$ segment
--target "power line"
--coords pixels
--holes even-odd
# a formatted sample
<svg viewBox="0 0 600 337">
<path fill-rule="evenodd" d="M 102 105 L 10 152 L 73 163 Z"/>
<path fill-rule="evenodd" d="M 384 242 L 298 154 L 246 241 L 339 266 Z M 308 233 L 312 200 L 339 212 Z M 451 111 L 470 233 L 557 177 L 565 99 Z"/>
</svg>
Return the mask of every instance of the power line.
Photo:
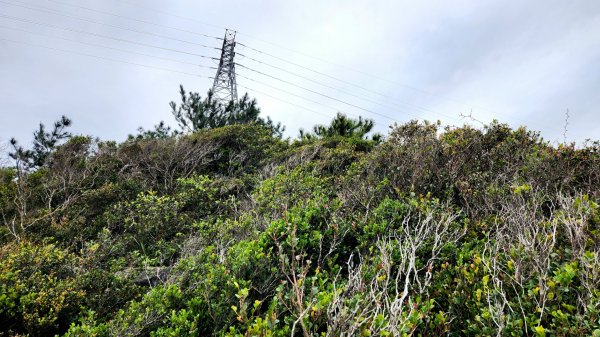
<svg viewBox="0 0 600 337">
<path fill-rule="evenodd" d="M 279 78 L 265 73 L 260 71 L 255 70 L 238 64 L 240 66 L 244 68 L 262 75 L 279 81 L 299 88 L 306 91 L 316 94 L 349 106 L 359 109 L 372 114 L 378 115 L 396 122 L 399 122 L 394 118 L 386 115 L 366 108 L 360 106 L 352 103 L 347 102 L 331 96 L 319 92 L 296 84 L 292 82 L 285 80 Z"/>
<path fill-rule="evenodd" d="M 340 82 L 379 96 L 386 99 L 390 102 L 397 104 L 401 104 L 414 107 L 422 111 L 444 116 L 451 119 L 458 120 L 458 118 L 439 112 L 437 112 L 421 106 L 409 103 L 399 101 L 389 96 L 356 84 L 350 82 L 337 77 L 333 76 L 327 74 L 299 64 L 277 56 L 270 54 L 248 46 L 241 43 L 237 43 L 249 49 L 268 56 L 293 65 Z M 260 61 L 237 52 L 237 55 L 241 55 L 242 57 L 247 58 L 260 63 L 270 66 L 265 62 Z M 376 102 L 369 99 L 363 99 L 377 104 L 381 104 Z M 283 69 L 281 67 L 271 66 L 276 68 Z M 338 89 L 334 90 L 343 91 Z"/>
<path fill-rule="evenodd" d="M 238 41 L 238 45 L 249 49 L 256 52 L 295 66 L 326 77 L 343 83 L 347 84 L 365 91 L 385 97 L 386 96 L 382 94 L 364 87 L 347 81 L 311 68 L 302 65 L 291 61 L 254 48 L 244 44 Z M 242 54 L 242 58 L 246 56 Z"/>
<path fill-rule="evenodd" d="M 181 74 L 213 80 L 215 77 L 186 72 L 160 67 L 143 64 L 111 58 L 85 53 L 63 49 L 42 45 L 8 39 L 0 37 L 0 39 L 8 42 L 27 45 L 51 50 L 83 56 L 125 64 L 138 66 L 146 68 Z M 241 84 L 240 86 L 248 90 L 270 97 L 274 99 L 299 108 L 330 118 L 331 116 L 286 100 L 277 97 L 255 89 L 250 88 Z M 68 39 L 64 40 L 96 46 L 105 47 L 105 46 L 96 45 Z M 12 27 L 0 26 L 0 28 L 6 28 L 13 29 Z M 20 29 L 15 29 L 17 30 L 32 33 L 32 32 Z M 141 55 L 153 57 L 152 55 L 140 54 Z M 117 49 L 118 50 L 127 52 L 128 51 Z M 40 34 L 40 35 L 49 36 L 49 35 Z M 106 48 L 115 49 L 115 48 L 106 47 Z M 173 61 L 178 61 L 176 60 L 167 59 Z M 209 67 L 213 69 L 215 67 Z"/>
<path fill-rule="evenodd" d="M 173 40 L 186 43 L 202 46 L 202 47 L 218 49 L 218 48 L 206 46 L 206 45 L 170 37 L 145 31 L 142 31 L 125 27 L 112 25 L 92 20 L 77 17 L 58 12 L 54 10 L 46 8 L 35 8 L 11 3 L 0 0 L 0 3 L 4 3 L 6 4 L 20 7 L 49 13 L 82 21 L 92 23 L 139 33 Z M 270 66 L 313 82 L 358 98 L 383 106 L 381 103 L 365 98 L 360 97 L 347 91 L 336 88 L 313 80 L 307 77 L 288 71 L 283 68 L 275 66 Z M 240 54 L 241 56 L 262 64 L 268 65 L 268 64 L 259 60 Z M 433 113 L 437 113 L 424 108 L 419 108 Z M 454 118 L 447 115 L 445 116 L 449 118 Z M 16 1 L 22 3 L 24 2 Z"/>
<path fill-rule="evenodd" d="M 193 42 L 170 37 L 145 31 L 142 31 L 125 27 L 108 24 L 92 20 L 77 17 L 59 12 L 52 9 L 44 8 L 36 8 L 15 4 L 0 0 L 0 3 L 4 3 L 10 5 L 49 13 L 82 21 L 125 30 L 134 32 L 173 40 L 186 43 L 197 45 L 204 47 L 218 49 L 216 48 Z M 253 61 L 270 66 L 294 75 L 324 86 L 352 96 L 357 97 L 366 101 L 383 106 L 381 103 L 362 97 L 356 95 L 347 91 L 324 84 L 293 72 L 288 71 L 282 67 L 272 66 L 259 60 L 240 54 L 243 57 L 245 57 Z M 438 113 L 420 107 L 418 108 L 434 113 Z M 13 0 L 20 3 L 25 3 L 20 1 Z M 445 116 L 449 118 L 454 118 L 449 116 Z M 80 5 L 75 7 L 81 7 Z"/>
<path fill-rule="evenodd" d="M 461 104 L 467 107 L 476 107 L 474 105 L 457 100 L 416 87 L 384 78 L 380 76 L 346 66 L 334 63 L 334 62 L 311 55 L 271 42 L 240 32 L 241 35 L 245 35 L 249 37 L 267 44 L 307 57 L 329 64 L 352 71 L 383 81 L 404 87 L 416 91 L 432 96 L 436 96 L 446 100 Z M 257 52 L 265 54 L 283 61 L 287 61 L 286 59 L 278 57 L 240 43 L 241 45 Z M 386 95 L 370 90 L 368 90 L 369 92 L 387 97 Z M 367 88 L 359 87 L 363 90 Z M 347 84 L 354 85 L 345 81 Z"/>
<path fill-rule="evenodd" d="M 2 3 L 25 8 L 45 11 L 53 14 L 93 23 L 159 37 L 201 46 L 218 50 L 219 48 L 207 46 L 202 44 L 153 33 L 120 26 L 111 25 L 100 22 L 68 15 L 47 8 L 43 9 L 29 7 L 6 2 L 0 1 Z M 113 16 L 146 24 L 184 32 L 210 38 L 221 39 L 217 37 L 175 27 L 162 25 L 147 21 L 82 6 L 55 0 L 46 0 L 48 1 L 69 6 Z M 342 82 L 352 86 L 386 98 L 390 99 L 391 97 L 369 89 L 310 68 L 297 63 L 292 62 L 285 59 L 241 43 L 238 44 L 254 51 L 294 65 L 319 74 Z M 436 94 L 417 88 L 402 84 L 362 71 L 357 70 L 325 60 L 282 46 L 252 36 L 242 32 L 241 34 L 273 45 L 281 48 L 341 67 L 365 74 L 365 75 L 383 80 L 436 96 L 443 97 L 440 95 Z M 413 106 L 421 110 L 445 116 L 449 118 L 456 119 L 457 118 L 416 105 L 410 103 L 402 102 L 402 104 Z M 135 44 L 156 48 L 178 52 L 182 51 L 136 43 Z M 212 26 L 217 26 L 188 18 L 178 16 L 178 17 Z M 360 97 L 359 96 L 319 83 L 320 84 L 356 97 Z M 111 38 L 97 34 L 72 30 L 77 32 L 99 36 L 105 38 Z M 370 99 L 360 98 L 379 105 L 383 105 Z M 447 97 L 446 99 L 467 105 L 467 104 Z M 307 77 L 298 74 L 294 74 L 306 79 Z M 166 13 L 167 15 L 176 16 L 175 14 Z M 115 40 L 131 43 L 131 41 Z M 386 115 L 386 118 L 394 120 L 394 119 Z M 198 56 L 190 53 L 182 52 L 191 55 Z M 26 3 L 17 0 L 13 0 L 22 3 Z M 281 71 L 284 68 L 278 67 Z M 359 109 L 365 110 L 363 107 Z M 311 80 L 316 83 L 318 82 Z"/>
<path fill-rule="evenodd" d="M 126 64 L 139 66 L 151 69 L 177 73 L 197 77 L 212 79 L 215 78 L 197 74 L 160 67 L 148 65 L 127 61 L 96 55 L 69 50 L 42 45 L 21 41 L 12 40 L 0 37 L 0 39 L 10 42 L 32 46 L 67 53 L 84 56 L 115 62 Z M 182 62 L 173 59 L 158 57 L 151 55 L 129 51 L 122 49 L 111 47 L 85 42 L 75 40 L 62 37 L 57 37 L 30 31 L 23 29 L 4 26 L 0 26 L 1 28 L 10 29 L 21 31 L 28 33 L 62 39 L 67 41 L 79 43 L 97 47 L 112 49 L 118 51 L 125 52 L 177 62 Z M 71 29 L 50 25 L 40 23 L 29 20 L 13 17 L 0 14 L 0 17 L 4 17 L 6 18 L 60 29 L 71 30 Z M 297 107 L 319 114 L 319 112 L 276 97 L 272 95 L 261 92 L 264 95 Z M 323 104 L 309 99 L 303 98 L 304 99 L 322 106 L 327 106 Z M 297 97 L 302 97 L 292 93 L 279 89 L 281 91 Z M 214 67 L 209 67 L 198 65 L 199 66 L 211 69 L 217 69 Z M 268 84 L 265 84 L 258 81 L 254 82 L 268 86 Z M 83 31 L 75 31 L 79 33 L 88 33 Z M 111 38 L 107 36 L 99 36 L 105 38 Z M 183 63 L 195 65 L 191 63 L 183 62 Z M 335 110 L 332 106 L 328 108 Z M 259 92 L 257 89 L 252 91 Z M 96 35 L 98 34 L 89 33 L 89 34 Z M 132 41 L 123 41 L 127 43 Z M 332 117 L 330 116 L 324 115 L 327 117 Z M 122 39 L 117 40 L 122 41 Z"/>
<path fill-rule="evenodd" d="M 186 75 L 196 77 L 204 78 L 212 80 L 215 77 L 181 71 L 160 67 L 154 66 L 127 61 L 111 58 L 68 50 L 53 47 L 8 39 L 0 37 L 0 39 L 8 42 L 27 45 L 51 50 L 83 56 L 125 64 L 138 66 L 150 69 L 158 70 Z M 328 118 L 331 118 L 331 116 L 309 108 L 300 105 L 277 97 L 255 89 L 242 85 L 239 86 L 243 88 L 267 96 L 271 98 L 285 103 Z M 5 28 L 7 27 L 0 26 L 0 27 Z"/>
<path fill-rule="evenodd" d="M 329 115 L 317 111 L 298 104 L 282 99 L 267 93 L 242 85 L 238 84 L 238 86 L 250 91 L 263 95 L 282 102 L 305 110 L 325 117 L 330 118 L 333 116 Z"/>
<path fill-rule="evenodd" d="M 351 94 L 346 91 L 337 88 L 313 79 L 309 77 L 288 70 L 282 67 L 276 66 L 245 55 L 241 53 L 237 52 L 235 56 L 240 56 L 244 58 L 263 65 L 282 71 L 292 75 L 326 87 L 345 93 L 349 94 Z M 248 68 L 240 64 L 237 64 L 240 66 L 246 68 Z"/>
<path fill-rule="evenodd" d="M 237 55 L 241 55 L 243 57 L 266 66 L 276 69 L 280 70 L 287 73 L 309 81 L 345 94 L 362 100 L 368 102 L 384 107 L 391 109 L 397 109 L 397 107 L 384 104 L 380 102 L 371 99 L 364 96 L 361 96 L 343 89 L 338 88 L 313 79 L 294 72 L 289 71 L 281 67 L 275 66 L 259 60 L 237 53 Z M 458 120 L 457 118 L 440 112 L 433 111 L 423 107 L 417 105 L 401 102 L 393 102 L 396 104 L 401 104 L 413 107 L 422 111 L 439 115 L 452 119 Z M 241 67 L 249 69 L 247 70 L 256 71 L 255 70 L 238 63 L 237 64 Z M 419 116 L 409 113 L 412 117 L 421 118 Z"/>
<path fill-rule="evenodd" d="M 238 34 L 246 36 L 250 38 L 273 46 L 291 52 L 323 62 L 364 74 L 371 77 L 408 88 L 417 91 L 459 103 L 470 107 L 474 107 L 473 105 L 462 102 L 412 86 L 400 83 L 387 79 L 362 71 L 345 66 L 336 64 L 333 62 L 299 51 L 263 39 L 244 32 L 239 30 L 235 30 Z M 371 93 L 385 97 L 390 97 L 369 89 L 334 77 L 329 75 L 289 61 L 271 54 L 268 55 L 272 57 L 284 61 L 333 79 L 338 80 Z M 167 12 L 153 8 L 148 8 L 146 5 L 145 8 L 154 12 L 159 13 L 177 18 L 199 23 L 204 25 L 221 29 L 226 29 L 224 27 L 209 23 L 204 22 L 196 19 Z M 248 46 L 242 43 L 238 42 L 238 45 L 251 49 L 260 53 L 267 54 L 267 53 Z M 140 5 L 130 1 L 122 0 L 121 2 L 136 6 Z M 50 1 L 57 1 L 55 0 L 47 0 Z M 239 52 L 237 55 L 241 55 Z"/>
<path fill-rule="evenodd" d="M 104 38 L 137 45 L 152 48 L 184 54 L 204 58 L 210 59 L 214 59 L 214 57 L 207 56 L 199 54 L 193 53 L 188 52 L 175 49 L 162 47 L 154 45 L 123 39 L 100 34 L 85 31 L 71 28 L 57 26 L 55 25 L 43 23 L 21 18 L 5 15 L 0 13 L 0 17 L 6 18 L 17 21 L 43 26 L 49 27 L 54 29 L 58 29 L 83 34 Z"/>
<path fill-rule="evenodd" d="M 238 73 L 237 76 L 267 87 L 301 99 L 310 102 L 324 107 L 330 109 L 339 111 L 339 109 L 328 105 L 297 94 L 291 92 L 283 89 L 279 87 L 273 86 L 264 82 L 259 81 L 249 77 L 247 77 Z M 352 113 L 347 113 L 350 115 L 355 117 L 359 117 L 357 115 Z"/>
<path fill-rule="evenodd" d="M 116 59 L 102 56 L 85 53 L 69 50 L 52 47 L 43 45 L 35 44 L 27 42 L 8 39 L 1 37 L 0 36 L 0 40 L 2 40 L 14 43 L 27 45 L 61 52 L 68 53 L 110 61 L 115 62 L 132 65 L 158 70 L 175 73 L 187 75 L 201 78 L 205 78 L 212 79 L 212 77 L 188 72 L 181 71 L 160 67 L 133 62 Z"/>
<path fill-rule="evenodd" d="M 445 100 L 455 102 L 467 107 L 473 107 L 498 114 L 498 113 L 486 108 L 467 103 L 442 95 L 402 83 L 397 82 L 380 76 L 369 73 L 346 66 L 337 64 L 331 61 L 321 58 L 271 42 L 243 32 L 243 31 L 236 30 L 237 33 L 287 51 L 291 52 L 339 67 L 363 74 L 376 79 L 397 85 L 432 96 L 436 96 Z M 261 51 L 238 42 L 239 45 L 270 56 L 285 62 L 287 62 L 330 78 L 343 81 L 345 83 L 380 96 L 389 97 L 380 93 L 334 77 L 318 71 L 308 68 L 296 63 L 290 62 L 283 58 Z M 199 23 L 204 25 L 221 29 L 225 29 L 225 27 L 205 22 L 192 18 L 183 16 L 144 6 L 144 8 L 148 10 L 177 18 Z M 133 6 L 139 7 L 141 4 L 130 1 L 122 0 L 119 3 L 126 3 Z M 510 116 L 511 117 L 526 122 L 524 119 L 517 118 Z M 47 0 L 56 2 L 56 0 Z M 409 105 L 411 103 L 402 103 Z"/>
<path fill-rule="evenodd" d="M 343 68 L 366 75 L 366 76 L 397 85 L 432 96 L 436 96 L 445 100 L 454 102 L 470 108 L 478 108 L 484 111 L 488 111 L 496 114 L 503 115 L 525 122 L 529 122 L 524 119 L 492 111 L 489 109 L 467 103 L 442 95 L 412 86 L 384 78 L 383 77 L 342 65 L 336 64 L 332 62 L 285 47 L 270 42 L 255 38 L 256 39 L 283 49 L 321 61 L 338 67 Z M 378 92 L 336 77 L 324 73 L 291 61 L 285 58 L 277 56 L 267 52 L 254 48 L 242 43 L 237 43 L 240 45 L 253 51 L 287 63 L 310 71 L 337 81 L 339 81 L 368 92 L 381 96 L 390 100 L 396 100 L 392 97 Z M 425 108 L 421 108 L 429 111 L 433 113 L 438 113 Z M 409 103 L 403 103 L 409 105 L 414 105 Z M 240 32 L 241 35 L 248 35 Z M 456 120 L 459 120 L 454 117 L 450 117 Z"/>
<path fill-rule="evenodd" d="M 105 49 L 109 49 L 121 52 L 133 54 L 148 57 L 154 58 L 167 61 L 196 66 L 211 69 L 216 69 L 216 67 L 209 66 L 205 66 L 200 64 L 189 62 L 182 61 L 174 59 L 156 56 L 148 54 L 136 52 L 118 48 L 86 42 L 67 38 L 58 36 L 54 36 L 37 32 L 30 31 L 23 29 L 12 27 L 4 26 L 0 25 L 0 28 L 9 29 L 38 35 L 77 43 Z"/>
<path fill-rule="evenodd" d="M 55 10 L 42 7 L 38 8 L 6 2 L 0 0 L 0 3 L 2 3 L 14 6 L 28 9 L 48 13 L 55 15 L 69 18 L 85 22 L 87 22 L 104 26 L 147 35 L 175 41 L 189 44 L 206 48 L 211 49 L 219 49 L 219 48 L 207 45 L 186 40 L 180 39 L 151 32 L 115 25 L 109 24 L 93 20 L 78 17 L 59 12 Z M 24 2 L 13 0 L 14 2 L 24 3 Z"/>
<path fill-rule="evenodd" d="M 175 14 L 147 6 L 144 2 L 144 4 L 137 3 L 132 1 L 120 0 L 119 3 L 124 3 L 134 7 L 137 9 L 144 9 L 150 11 L 180 19 L 186 20 L 204 25 L 222 30 L 227 28 L 222 26 L 221 26 L 210 23 L 204 22 L 196 19 Z"/>
<path fill-rule="evenodd" d="M 416 105 L 404 102 L 398 102 L 393 98 L 389 96 L 372 90 L 367 88 L 333 76 L 327 74 L 288 60 L 259 50 L 238 42 L 238 44 L 249 49 L 268 56 L 293 65 L 304 69 L 320 75 L 354 87 L 370 93 L 375 94 L 387 99 L 389 101 L 398 104 L 398 103 L 414 107 L 419 109 L 423 111 L 444 116 L 451 119 L 458 120 L 457 118 L 443 113 L 438 112 Z M 263 64 L 267 64 L 266 63 L 247 56 L 238 52 L 237 55 L 241 55 L 241 56 Z M 281 67 L 271 66 L 276 68 L 283 69 Z M 335 90 L 341 91 L 339 88 Z M 367 99 L 372 102 L 374 101 Z"/>
<path fill-rule="evenodd" d="M 92 20 L 77 17 L 59 12 L 52 9 L 44 8 L 34 8 L 22 5 L 19 5 L 3 1 L 0 1 L 2 3 L 29 9 L 47 12 L 52 14 L 92 23 L 125 30 L 132 31 L 138 33 L 150 35 L 168 39 L 172 39 L 181 42 L 189 43 L 202 46 L 203 47 L 212 48 L 205 45 L 199 44 L 192 42 L 178 39 L 167 36 L 157 34 L 150 32 L 142 31 L 125 27 L 112 25 Z M 118 17 L 154 25 L 154 23 L 149 22 L 111 13 L 73 4 L 52 0 L 48 0 L 48 1 L 78 8 L 90 11 L 98 12 L 103 14 L 112 15 Z M 180 30 L 181 29 L 166 26 L 167 28 Z M 68 39 L 64 40 L 81 43 L 81 42 Z M 201 33 L 200 35 L 207 37 L 212 37 Z M 140 54 L 145 56 L 154 57 L 146 54 Z M 26 3 L 20 1 L 14 0 L 19 3 Z M 181 30 L 187 32 L 196 33 L 186 30 Z M 178 62 L 177 60 L 167 59 L 168 60 Z M 119 49 L 115 49 L 120 51 L 129 52 Z M 93 45 L 95 44 L 83 43 L 89 45 Z M 207 67 L 213 69 L 217 69 L 214 67 Z M 221 38 L 213 37 L 214 38 L 223 40 Z M 115 48 L 107 47 L 114 50 Z"/>
<path fill-rule="evenodd" d="M 165 25 L 159 24 L 149 21 L 133 18 L 114 13 L 99 10 L 83 6 L 65 2 L 54 0 L 47 0 L 47 1 L 69 6 L 86 10 L 112 16 L 134 21 L 158 27 L 165 28 L 187 33 L 205 37 L 209 38 L 213 38 L 218 40 L 222 40 L 222 38 L 201 33 L 193 31 Z"/>
</svg>

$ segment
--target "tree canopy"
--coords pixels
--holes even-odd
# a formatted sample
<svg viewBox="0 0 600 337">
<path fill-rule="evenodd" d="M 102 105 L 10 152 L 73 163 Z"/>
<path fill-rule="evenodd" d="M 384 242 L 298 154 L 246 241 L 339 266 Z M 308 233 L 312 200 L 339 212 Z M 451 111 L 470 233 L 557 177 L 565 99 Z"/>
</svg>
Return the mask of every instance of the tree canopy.
<svg viewBox="0 0 600 337">
<path fill-rule="evenodd" d="M 71 133 L 65 130 L 67 127 L 71 126 L 72 122 L 69 118 L 63 116 L 55 122 L 51 131 L 47 131 L 44 124 L 40 122 L 38 130 L 34 131 L 33 136 L 33 149 L 27 149 L 19 145 L 17 140 L 15 138 L 11 138 L 10 143 L 13 147 L 13 151 L 9 153 L 9 156 L 16 161 L 18 165 L 26 169 L 43 166 L 51 153 L 60 143 L 71 137 Z"/>
<path fill-rule="evenodd" d="M 341 137 L 347 137 L 366 138 L 367 136 L 372 130 L 374 126 L 374 121 L 370 119 L 365 119 L 361 116 L 357 119 L 352 119 L 341 113 L 337 113 L 336 117 L 331 121 L 330 125 L 315 125 L 313 128 L 313 133 L 307 132 L 301 129 L 299 137 L 302 139 L 323 138 L 340 136 Z M 373 140 L 377 141 L 381 140 L 381 135 L 376 134 L 372 136 Z"/>
<path fill-rule="evenodd" d="M 174 102 L 170 103 L 172 113 L 176 120 L 182 132 L 190 132 L 221 127 L 228 125 L 241 124 L 256 124 L 264 126 L 270 129 L 275 134 L 281 136 L 285 128 L 280 124 L 275 124 L 270 118 L 264 119 L 260 116 L 260 110 L 255 99 L 250 99 L 247 93 L 237 101 L 232 101 L 225 105 L 221 104 L 213 98 L 213 94 L 209 91 L 205 98 L 202 98 L 200 94 L 195 92 L 186 93 L 184 88 L 180 85 L 180 91 L 181 101 L 179 105 Z"/>
<path fill-rule="evenodd" d="M 151 133 L 125 142 L 105 141 L 65 132 L 71 121 L 63 117 L 49 132 L 42 126 L 36 132 L 37 147 L 24 149 L 15 144 L 14 158 L 26 158 L 33 168 L 0 167 L 0 336 L 154 336 L 272 336 L 600 336 L 600 142 L 592 142 L 576 148 L 573 144 L 550 144 L 532 131 L 495 122 L 479 129 L 468 126 L 445 128 L 438 123 L 411 121 L 394 127 L 378 142 L 368 139 L 374 122 L 339 115 L 328 125 L 318 125 L 300 142 L 282 138 L 259 121 L 257 104 L 245 98 L 236 104 L 244 117 L 211 116 L 209 100 L 185 94 L 184 106 L 174 107 L 183 120 L 182 133 L 175 135 L 163 122 Z"/>
</svg>

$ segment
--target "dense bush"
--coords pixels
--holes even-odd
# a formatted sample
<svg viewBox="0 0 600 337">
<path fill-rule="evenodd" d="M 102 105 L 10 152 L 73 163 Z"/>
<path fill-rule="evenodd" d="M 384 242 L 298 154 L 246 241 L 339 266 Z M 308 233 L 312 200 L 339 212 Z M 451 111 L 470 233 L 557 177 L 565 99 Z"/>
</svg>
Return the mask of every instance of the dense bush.
<svg viewBox="0 0 600 337">
<path fill-rule="evenodd" d="M 84 300 L 85 294 L 77 279 L 78 258 L 70 253 L 50 245 L 38 245 L 24 242 L 8 244 L 2 247 L 0 254 L 0 324 L 3 328 L 3 333 L 21 333 L 26 332 L 34 336 L 43 336 L 64 331 L 79 314 L 80 307 Z"/>
<path fill-rule="evenodd" d="M 412 122 L 394 127 L 385 139 L 365 135 L 372 126 L 368 120 L 356 121 L 339 117 L 329 126 L 319 126 L 296 141 L 282 140 L 271 128 L 251 123 L 202 130 L 189 134 L 132 137 L 124 143 L 100 142 L 88 137 L 74 137 L 51 152 L 42 166 L 25 172 L 13 167 L 0 169 L 0 207 L 2 218 L 0 258 L 0 335 L 135 336 L 381 336 L 493 335 L 502 336 L 600 336 L 600 147 L 597 142 L 578 147 L 568 144 L 553 146 L 533 132 L 493 123 L 483 128 L 443 128 L 438 124 Z"/>
</svg>

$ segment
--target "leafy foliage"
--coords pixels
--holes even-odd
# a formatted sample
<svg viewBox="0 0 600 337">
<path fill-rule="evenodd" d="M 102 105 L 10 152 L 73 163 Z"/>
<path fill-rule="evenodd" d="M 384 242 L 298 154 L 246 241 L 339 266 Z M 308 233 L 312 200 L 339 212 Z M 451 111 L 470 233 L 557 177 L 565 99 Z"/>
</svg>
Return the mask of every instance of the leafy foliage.
<svg viewBox="0 0 600 337">
<path fill-rule="evenodd" d="M 339 112 L 331 122 L 329 126 L 319 125 L 314 126 L 313 131 L 314 133 L 305 132 L 304 130 L 300 130 L 300 138 L 303 139 L 319 138 L 336 137 L 336 136 L 343 137 L 350 137 L 363 138 L 370 132 L 371 132 L 374 126 L 374 121 L 370 119 L 363 119 L 360 115 L 358 120 L 351 119 Z M 376 134 L 371 138 L 375 141 L 380 141 L 382 137 L 380 134 Z"/>
<path fill-rule="evenodd" d="M 282 140 L 270 125 L 257 121 L 258 111 L 250 100 L 238 106 L 245 116 L 228 120 L 211 105 L 210 99 L 184 93 L 184 106 L 174 107 L 191 133 L 175 134 L 160 123 L 155 134 L 146 133 L 119 144 L 78 136 L 55 146 L 38 169 L 0 168 L 0 212 L 3 224 L 0 234 L 0 335 L 131 336 L 412 336 L 465 335 L 530 336 L 600 336 L 600 146 L 594 142 L 579 148 L 570 145 L 551 146 L 536 133 L 495 122 L 483 128 L 442 128 L 439 123 L 411 122 L 393 127 L 386 139 L 367 138 L 373 122 L 339 115 L 329 126 L 320 126 L 296 141 Z"/>
<path fill-rule="evenodd" d="M 48 157 L 60 142 L 71 137 L 71 133 L 64 130 L 72 124 L 70 119 L 64 116 L 62 116 L 59 120 L 54 123 L 53 128 L 51 132 L 47 132 L 44 124 L 40 123 L 39 125 L 39 129 L 33 133 L 34 137 L 33 145 L 33 149 L 26 149 L 19 145 L 16 139 L 14 137 L 9 141 L 13 148 L 13 152 L 9 152 L 9 156 L 16 161 L 18 166 L 24 169 L 28 169 L 36 167 L 40 167 L 45 164 Z"/>
<path fill-rule="evenodd" d="M 182 131 L 189 132 L 222 127 L 228 125 L 253 123 L 264 126 L 271 130 L 274 134 L 281 136 L 284 129 L 280 124 L 274 124 L 270 118 L 264 119 L 259 117 L 260 111 L 255 100 L 251 100 L 247 94 L 246 94 L 236 102 L 232 101 L 224 106 L 217 101 L 213 99 L 213 94 L 209 91 L 206 97 L 203 100 L 199 93 L 192 92 L 186 93 L 182 85 L 180 87 L 181 102 L 179 106 L 174 102 L 170 103 L 172 113 L 179 125 Z"/>
<path fill-rule="evenodd" d="M 157 139 L 164 139 L 177 136 L 180 132 L 176 130 L 172 130 L 170 126 L 166 125 L 164 121 L 159 122 L 159 124 L 155 125 L 154 129 L 146 130 L 140 126 L 138 129 L 138 134 L 134 135 L 130 134 L 128 137 L 129 140 Z"/>
<path fill-rule="evenodd" d="M 50 245 L 37 245 L 29 243 L 5 245 L 0 252 L 0 322 L 5 332 L 20 333 L 25 331 L 34 336 L 41 336 L 62 331 L 76 318 L 85 293 L 78 284 L 76 277 L 76 256 Z"/>
</svg>

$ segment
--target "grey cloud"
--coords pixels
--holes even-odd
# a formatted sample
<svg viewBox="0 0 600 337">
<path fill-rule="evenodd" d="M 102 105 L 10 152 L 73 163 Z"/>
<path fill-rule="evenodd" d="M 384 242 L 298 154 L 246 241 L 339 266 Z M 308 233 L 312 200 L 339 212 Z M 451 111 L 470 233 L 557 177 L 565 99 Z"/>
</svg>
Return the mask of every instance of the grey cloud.
<svg viewBox="0 0 600 337">
<path fill-rule="evenodd" d="M 187 0 L 143 2 L 146 6 L 196 19 L 192 21 L 165 15 L 126 2 L 91 0 L 80 1 L 64 0 L 87 7 L 170 26 L 221 36 L 224 31 L 199 21 L 240 29 L 241 42 L 395 98 L 388 99 L 245 50 L 240 51 L 360 95 L 385 102 L 384 107 L 254 64 L 256 68 L 321 92 L 404 121 L 413 118 L 441 119 L 448 124 L 460 124 L 459 113 L 469 111 L 486 121 L 496 118 L 514 125 L 527 124 L 551 140 L 562 139 L 562 123 L 565 107 L 572 109 L 569 137 L 574 140 L 598 137 L 599 113 L 600 44 L 596 36 L 600 35 L 600 3 L 592 1 L 424 1 L 270 1 L 196 2 Z M 50 123 L 64 113 L 74 119 L 74 132 L 97 135 L 104 139 L 123 139 L 140 125 L 148 128 L 162 120 L 173 123 L 167 102 L 178 99 L 178 84 L 204 94 L 211 85 L 210 80 L 155 70 L 7 42 L 0 40 L 0 136 L 5 140 L 14 135 L 25 142 L 30 141 L 30 134 L 39 122 Z M 0 5 L 1 13 L 195 53 L 215 55 L 219 54 L 197 46 L 20 8 Z M 54 39 L 0 28 L 0 37 L 182 71 L 212 75 L 201 68 Z M 339 111 L 376 119 L 379 131 L 385 131 L 390 120 L 257 75 L 251 76 L 323 104 L 314 104 L 240 78 L 239 83 L 329 115 Z M 126 49 L 141 53 L 210 65 L 192 56 L 74 33 L 0 19 L 0 25 L 23 28 L 46 34 Z M 218 45 L 217 41 L 58 4 L 52 1 L 26 0 L 34 6 L 47 7 L 79 17 L 199 42 Z M 255 94 L 265 114 L 288 125 L 288 134 L 294 136 L 299 127 L 308 128 L 327 119 L 260 94 Z M 264 40 L 333 62 L 324 62 L 276 47 Z"/>
</svg>

